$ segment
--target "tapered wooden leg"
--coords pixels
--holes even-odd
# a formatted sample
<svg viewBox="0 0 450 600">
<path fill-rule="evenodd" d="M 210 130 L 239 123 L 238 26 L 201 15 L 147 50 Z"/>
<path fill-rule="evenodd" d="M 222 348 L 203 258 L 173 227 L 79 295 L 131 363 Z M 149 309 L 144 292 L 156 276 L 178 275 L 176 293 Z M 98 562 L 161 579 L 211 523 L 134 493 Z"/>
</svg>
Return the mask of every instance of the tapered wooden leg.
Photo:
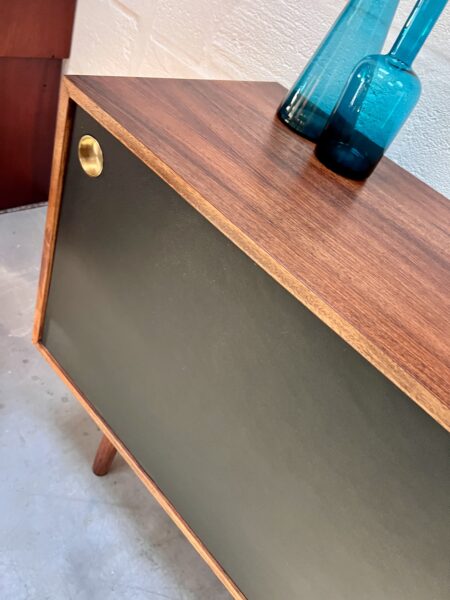
<svg viewBox="0 0 450 600">
<path fill-rule="evenodd" d="M 93 472 L 98 476 L 103 476 L 107 474 L 110 468 L 117 451 L 113 445 L 105 435 L 103 435 L 98 447 L 92 468 Z"/>
</svg>

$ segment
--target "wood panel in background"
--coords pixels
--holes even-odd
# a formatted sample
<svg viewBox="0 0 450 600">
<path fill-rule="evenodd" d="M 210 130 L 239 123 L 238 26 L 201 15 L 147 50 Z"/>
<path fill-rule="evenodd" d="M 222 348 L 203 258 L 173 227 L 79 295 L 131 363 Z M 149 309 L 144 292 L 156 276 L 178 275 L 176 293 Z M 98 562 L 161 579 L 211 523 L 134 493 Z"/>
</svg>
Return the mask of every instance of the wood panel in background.
<svg viewBox="0 0 450 600">
<path fill-rule="evenodd" d="M 72 31 L 76 0 L 0 0 L 0 57 L 6 57 L 65 58 L 69 56 Z"/>
<path fill-rule="evenodd" d="M 6 209 L 47 200 L 60 75 L 63 58 L 69 57 L 76 0 L 0 0 L 0 210 Z"/>
<path fill-rule="evenodd" d="M 0 58 L 0 209 L 7 209 L 35 202 L 47 201 L 54 136 L 61 66 L 61 61 L 57 59 L 15 58 Z"/>
</svg>

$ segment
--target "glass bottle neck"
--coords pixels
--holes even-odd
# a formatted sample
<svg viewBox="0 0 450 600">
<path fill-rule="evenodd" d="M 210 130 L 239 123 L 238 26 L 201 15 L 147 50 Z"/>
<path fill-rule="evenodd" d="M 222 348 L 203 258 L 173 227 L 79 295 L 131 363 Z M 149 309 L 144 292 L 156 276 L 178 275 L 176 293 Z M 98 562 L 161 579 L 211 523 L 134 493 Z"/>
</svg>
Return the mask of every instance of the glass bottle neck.
<svg viewBox="0 0 450 600">
<path fill-rule="evenodd" d="M 390 56 L 410 66 L 419 52 L 443 10 L 449 0 L 417 0 L 415 5 L 405 24 L 393 46 L 390 52 Z"/>
</svg>

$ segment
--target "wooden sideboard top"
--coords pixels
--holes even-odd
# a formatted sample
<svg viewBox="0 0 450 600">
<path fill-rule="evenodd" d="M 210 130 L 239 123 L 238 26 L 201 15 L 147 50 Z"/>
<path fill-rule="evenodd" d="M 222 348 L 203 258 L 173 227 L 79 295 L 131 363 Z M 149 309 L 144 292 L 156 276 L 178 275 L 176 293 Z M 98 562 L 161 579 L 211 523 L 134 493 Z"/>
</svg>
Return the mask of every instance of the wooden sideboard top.
<svg viewBox="0 0 450 600">
<path fill-rule="evenodd" d="M 450 201 L 386 158 L 366 183 L 348 181 L 325 169 L 313 156 L 313 145 L 290 131 L 274 115 L 285 89 L 275 83 L 76 76 L 69 76 L 64 83 L 71 98 L 109 130 L 266 271 L 446 428 L 450 430 Z"/>
</svg>

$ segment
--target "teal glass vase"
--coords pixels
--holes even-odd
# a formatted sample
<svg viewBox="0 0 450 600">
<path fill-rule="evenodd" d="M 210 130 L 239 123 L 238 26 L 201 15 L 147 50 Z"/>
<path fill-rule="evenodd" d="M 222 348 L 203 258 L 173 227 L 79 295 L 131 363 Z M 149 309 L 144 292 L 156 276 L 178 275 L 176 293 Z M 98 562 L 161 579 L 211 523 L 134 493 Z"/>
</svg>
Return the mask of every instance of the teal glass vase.
<svg viewBox="0 0 450 600">
<path fill-rule="evenodd" d="M 321 133 L 354 67 L 365 55 L 381 51 L 398 4 L 399 0 L 350 0 L 289 92 L 278 109 L 278 117 L 296 132 L 311 140 L 316 141 Z"/>
<path fill-rule="evenodd" d="M 349 178 L 360 180 L 367 178 L 372 172 L 414 108 L 420 96 L 421 88 L 420 80 L 412 69 L 413 62 L 444 8 L 448 0 L 418 0 L 390 52 L 386 55 L 375 55 L 366 57 L 357 65 L 318 142 L 316 149 L 316 155 L 322 163 L 334 171 Z"/>
</svg>

